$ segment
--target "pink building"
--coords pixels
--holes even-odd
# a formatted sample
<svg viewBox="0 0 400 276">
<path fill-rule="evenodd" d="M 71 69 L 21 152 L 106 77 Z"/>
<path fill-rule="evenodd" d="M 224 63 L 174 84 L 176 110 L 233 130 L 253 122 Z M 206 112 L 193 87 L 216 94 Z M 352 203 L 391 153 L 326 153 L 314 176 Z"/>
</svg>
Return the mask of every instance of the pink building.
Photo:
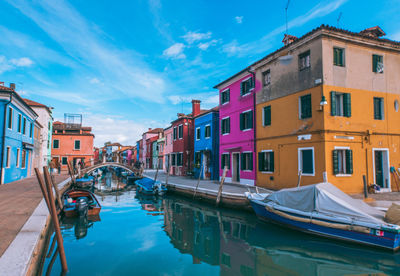
<svg viewBox="0 0 400 276">
<path fill-rule="evenodd" d="M 164 129 L 164 135 L 165 139 L 164 146 L 164 160 L 165 164 L 164 167 L 164 171 L 167 172 L 168 167 L 170 168 L 170 172 L 171 174 L 171 169 L 170 158 L 171 154 L 173 151 L 173 139 L 172 134 L 173 136 L 173 131 L 172 126 L 169 127 Z"/>
<path fill-rule="evenodd" d="M 225 180 L 227 182 L 238 183 L 246 185 L 255 185 L 256 173 L 255 138 L 255 92 L 259 86 L 256 82 L 256 89 L 254 89 L 254 78 L 247 68 L 237 74 L 215 86 L 219 90 L 220 100 L 219 112 L 220 132 L 220 144 L 219 155 L 221 163 L 220 172 L 221 179 L 225 165 L 228 169 Z"/>
<path fill-rule="evenodd" d="M 145 167 L 143 168 L 147 169 L 151 168 L 151 161 L 150 163 L 151 156 L 152 155 L 147 152 L 151 152 L 152 151 L 147 148 L 149 145 L 146 141 L 151 138 L 156 137 L 159 137 L 159 134 L 163 132 L 163 129 L 161 128 L 154 128 L 156 129 L 149 128 L 147 132 L 143 133 L 142 137 L 142 141 L 143 151 L 141 152 L 140 161 L 143 162 Z M 157 140 L 159 138 L 155 139 Z"/>
</svg>

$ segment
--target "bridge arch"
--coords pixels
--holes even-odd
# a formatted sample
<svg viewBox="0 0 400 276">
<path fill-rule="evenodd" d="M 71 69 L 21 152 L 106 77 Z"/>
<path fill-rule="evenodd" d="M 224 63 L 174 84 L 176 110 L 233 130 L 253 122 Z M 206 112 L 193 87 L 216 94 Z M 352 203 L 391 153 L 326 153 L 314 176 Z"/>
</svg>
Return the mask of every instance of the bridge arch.
<svg viewBox="0 0 400 276">
<path fill-rule="evenodd" d="M 85 169 L 84 170 L 85 173 L 89 173 L 93 171 L 102 167 L 110 167 L 110 166 L 122 168 L 130 172 L 137 174 L 139 171 L 138 169 L 130 167 L 130 166 L 115 162 L 103 162 L 105 163 L 100 163 Z"/>
</svg>

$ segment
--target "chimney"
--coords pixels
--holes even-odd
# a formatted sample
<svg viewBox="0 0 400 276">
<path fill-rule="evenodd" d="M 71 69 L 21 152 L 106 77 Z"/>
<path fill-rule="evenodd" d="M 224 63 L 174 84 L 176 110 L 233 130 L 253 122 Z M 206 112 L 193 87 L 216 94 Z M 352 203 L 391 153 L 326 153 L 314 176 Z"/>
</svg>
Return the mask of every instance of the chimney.
<svg viewBox="0 0 400 276">
<path fill-rule="evenodd" d="M 384 31 L 378 26 L 373 27 L 369 28 L 368 28 L 360 32 L 360 34 L 368 36 L 374 38 L 378 38 L 386 35 Z"/>
<path fill-rule="evenodd" d="M 15 87 L 15 83 L 10 83 L 10 88 L 13 90 L 15 90 L 16 86 Z"/>
<path fill-rule="evenodd" d="M 185 116 L 185 114 L 183 113 L 177 113 L 178 118 Z"/>
<path fill-rule="evenodd" d="M 285 44 L 283 45 L 285 46 L 293 42 L 298 39 L 297 37 L 292 35 L 286 34 L 285 33 L 283 40 L 281 41 Z"/>
<path fill-rule="evenodd" d="M 192 116 L 194 117 L 198 115 L 199 113 L 200 115 L 200 102 L 202 101 L 198 100 L 192 100 Z"/>
<path fill-rule="evenodd" d="M 151 131 L 152 129 L 153 128 L 148 128 L 148 131 Z"/>
</svg>

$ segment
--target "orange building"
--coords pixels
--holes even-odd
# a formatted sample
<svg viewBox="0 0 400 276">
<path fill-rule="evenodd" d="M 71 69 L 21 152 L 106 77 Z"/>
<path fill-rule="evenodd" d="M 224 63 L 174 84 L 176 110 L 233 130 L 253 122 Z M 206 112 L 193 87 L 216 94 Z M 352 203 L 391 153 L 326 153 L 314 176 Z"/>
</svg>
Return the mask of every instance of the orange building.
<svg viewBox="0 0 400 276">
<path fill-rule="evenodd" d="M 57 121 L 53 123 L 52 148 L 52 160 L 58 160 L 62 166 L 62 170 L 67 169 L 67 162 L 73 161 L 72 162 L 74 166 L 78 163 L 83 161 L 87 165 L 94 161 L 94 147 L 93 149 L 94 134 L 91 133 L 92 127 L 84 127 L 79 124 L 72 124 L 64 123 Z"/>
</svg>

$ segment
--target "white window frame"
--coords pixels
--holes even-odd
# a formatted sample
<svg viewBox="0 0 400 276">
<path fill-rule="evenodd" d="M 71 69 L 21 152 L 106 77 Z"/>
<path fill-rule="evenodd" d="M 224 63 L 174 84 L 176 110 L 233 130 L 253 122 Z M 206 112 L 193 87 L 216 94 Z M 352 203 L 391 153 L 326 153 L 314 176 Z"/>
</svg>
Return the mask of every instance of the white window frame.
<svg viewBox="0 0 400 276">
<path fill-rule="evenodd" d="M 173 129 L 172 138 L 173 136 L 173 141 L 176 141 L 178 137 L 178 129 L 176 125 Z M 174 131 L 176 134 L 176 137 L 174 137 L 174 136 Z M 176 128 L 176 132 L 175 131 Z"/>
<path fill-rule="evenodd" d="M 225 136 L 230 134 L 230 130 L 228 133 L 222 133 L 222 121 L 229 118 L 230 120 L 230 116 L 228 116 L 221 119 L 221 135 L 224 136 Z"/>
<path fill-rule="evenodd" d="M 74 140 L 74 150 L 81 150 L 81 140 Z M 79 149 L 76 148 L 76 141 L 79 141 Z"/>
<path fill-rule="evenodd" d="M 302 171 L 302 176 L 315 176 L 315 152 L 314 147 L 301 147 L 303 148 L 298 148 L 298 173 L 301 169 Z M 312 150 L 313 162 L 312 161 L 313 169 L 313 174 L 303 173 L 302 164 L 301 151 L 303 151 L 304 150 Z"/>
<path fill-rule="evenodd" d="M 208 124 L 204 126 L 204 130 L 205 134 L 204 133 L 205 139 L 210 139 L 211 137 L 211 126 L 212 125 Z M 206 137 L 206 128 L 209 127 L 210 127 L 210 136 Z"/>
<path fill-rule="evenodd" d="M 61 156 L 61 165 L 67 165 L 67 164 L 63 164 L 63 159 L 66 158 L 67 159 L 67 163 L 68 163 L 68 157 L 67 156 L 63 156 L 62 158 Z"/>
<path fill-rule="evenodd" d="M 9 122 L 7 119 L 7 128 L 11 130 L 13 129 L 13 121 L 14 109 L 10 106 L 9 105 L 9 109 L 11 113 L 11 128 L 8 127 Z"/>
<path fill-rule="evenodd" d="M 25 169 L 26 168 L 27 156 L 27 151 L 24 149 L 22 149 L 21 154 L 21 161 L 22 161 L 22 153 L 25 152 L 25 162 L 22 162 L 21 163 L 21 169 Z"/>
<path fill-rule="evenodd" d="M 221 92 L 221 105 L 225 105 L 230 103 L 230 95 L 229 96 L 229 100 L 227 102 L 223 103 L 222 102 L 222 93 L 227 92 L 225 91 L 229 91 L 229 93 L 230 93 L 229 89 L 230 91 L 230 88 L 227 88 L 222 91 Z"/>
<path fill-rule="evenodd" d="M 200 139 L 200 137 L 198 136 L 201 136 L 201 128 L 199 127 L 196 128 L 196 141 L 199 141 Z M 197 131 L 199 131 L 199 133 L 198 132 Z M 200 135 L 197 134 L 199 134 L 200 133 Z"/>
<path fill-rule="evenodd" d="M 252 168 L 253 166 L 253 170 L 241 170 L 241 155 L 239 158 L 239 171 L 246 172 L 253 172 L 254 168 L 254 155 L 253 151 L 243 151 L 239 153 L 241 154 L 248 153 L 253 154 L 252 161 L 253 161 Z"/>
<path fill-rule="evenodd" d="M 253 88 L 249 89 L 248 93 L 241 95 L 241 97 L 244 97 L 251 94 L 251 93 L 254 89 L 256 87 L 251 87 Z M 247 77 L 246 79 L 242 80 L 240 86 L 243 82 L 247 81 L 253 77 L 251 76 Z M 256 81 L 254 80 L 253 80 L 254 82 Z"/>
<path fill-rule="evenodd" d="M 59 149 L 59 145 L 60 143 L 59 139 L 54 139 L 53 142 L 53 149 Z M 54 147 L 54 141 L 58 141 L 58 147 L 56 147 L 58 148 Z M 75 143 L 74 146 L 75 148 Z"/>
<path fill-rule="evenodd" d="M 183 139 L 183 124 L 179 124 L 181 125 L 178 125 L 177 135 L 178 139 L 181 139 L 179 140 Z M 180 132 L 179 131 L 179 127 L 182 127 L 182 137 L 179 137 Z"/>
<path fill-rule="evenodd" d="M 20 166 L 20 148 L 17 148 L 17 153 L 16 157 L 17 155 L 16 162 L 16 168 L 19 168 Z"/>
<path fill-rule="evenodd" d="M 176 152 L 175 155 L 176 153 L 176 167 L 183 167 L 183 152 Z M 178 157 L 177 159 L 178 155 L 178 154 L 182 154 L 182 164 L 180 165 L 177 164 L 178 162 Z"/>
<path fill-rule="evenodd" d="M 334 150 L 340 150 L 344 151 L 346 150 L 350 150 L 350 147 L 346 146 L 336 146 L 335 145 Z M 351 174 L 341 173 L 334 175 L 337 177 L 350 177 L 353 175 Z M 346 161 L 344 158 L 344 171 L 346 171 Z"/>
<path fill-rule="evenodd" d="M 274 174 L 274 171 L 259 171 L 263 174 Z M 264 153 L 264 152 L 266 153 L 271 152 L 275 152 L 271 149 L 266 149 L 268 150 L 261 150 L 260 152 Z M 274 163 L 275 165 L 275 162 Z"/>
<path fill-rule="evenodd" d="M 18 133 L 22 133 L 22 114 L 19 113 L 17 117 L 18 119 L 17 131 Z"/>
<path fill-rule="evenodd" d="M 26 135 L 26 124 L 27 120 L 26 117 L 23 117 L 22 122 L 23 120 L 22 129 L 22 133 L 25 137 Z"/>
<path fill-rule="evenodd" d="M 221 154 L 221 158 L 222 160 L 222 155 L 228 155 L 229 159 L 228 157 L 229 160 L 228 161 L 232 158 L 230 158 L 230 153 L 228 152 L 222 152 Z M 229 167 L 232 168 L 233 163 L 228 165 L 230 166 Z M 225 168 L 221 168 L 222 172 L 224 169 Z M 227 172 L 228 171 L 231 169 L 228 168 Z"/>
<path fill-rule="evenodd" d="M 7 146 L 6 149 L 6 168 L 10 168 L 10 160 L 11 162 L 10 157 L 11 151 L 11 147 Z"/>
<path fill-rule="evenodd" d="M 388 187 L 386 188 L 381 188 L 381 190 L 385 191 L 391 191 L 391 185 L 390 160 L 390 152 L 388 148 L 372 148 L 372 154 L 373 168 L 374 184 L 376 184 L 376 180 L 375 163 L 375 151 L 386 151 L 387 153 L 387 158 L 388 174 L 387 176 L 388 180 Z"/>
<path fill-rule="evenodd" d="M 242 114 L 250 112 L 253 112 L 253 109 L 251 109 L 247 110 L 240 113 Z M 244 132 L 254 129 L 252 128 L 247 128 L 240 131 Z M 254 126 L 254 113 L 253 115 L 253 128 Z"/>
<path fill-rule="evenodd" d="M 344 93 L 341 93 L 335 92 L 335 95 L 334 95 L 336 102 L 336 109 L 335 111 L 336 115 L 334 116 L 344 117 Z"/>
</svg>

